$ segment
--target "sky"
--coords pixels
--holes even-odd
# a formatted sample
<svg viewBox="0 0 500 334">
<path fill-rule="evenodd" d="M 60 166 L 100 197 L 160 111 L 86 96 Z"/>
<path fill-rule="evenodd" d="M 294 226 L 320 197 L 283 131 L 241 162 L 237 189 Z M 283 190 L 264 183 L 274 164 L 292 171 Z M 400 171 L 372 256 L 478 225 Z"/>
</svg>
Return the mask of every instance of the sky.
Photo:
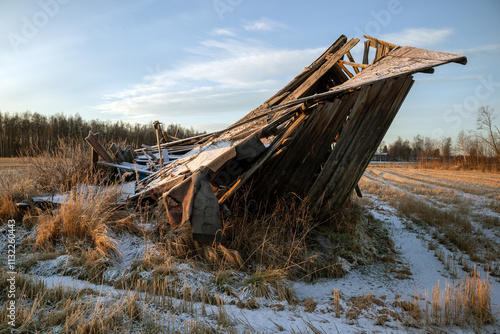
<svg viewBox="0 0 500 334">
<path fill-rule="evenodd" d="M 410 140 L 417 135 L 439 138 L 446 136 L 455 137 L 460 130 L 475 129 L 477 109 L 482 106 L 490 106 L 500 118 L 500 0 L 428 1 L 404 0 L 340 2 L 336 1 L 184 0 L 109 0 L 105 1 L 49 0 L 0 0 L 0 112 L 11 113 L 29 111 L 48 115 L 59 113 L 70 115 L 80 114 L 84 119 L 119 120 L 132 123 L 150 123 L 155 120 L 168 124 L 173 123 L 208 131 L 223 129 L 262 103 L 297 75 L 341 35 L 363 39 L 364 33 L 393 43 L 464 55 L 468 57 L 468 65 L 448 64 L 437 68 L 434 74 L 416 74 L 414 85 L 385 138 L 385 142 L 393 142 L 399 135 Z M 356 61 L 362 62 L 362 42 L 352 51 Z"/>
</svg>

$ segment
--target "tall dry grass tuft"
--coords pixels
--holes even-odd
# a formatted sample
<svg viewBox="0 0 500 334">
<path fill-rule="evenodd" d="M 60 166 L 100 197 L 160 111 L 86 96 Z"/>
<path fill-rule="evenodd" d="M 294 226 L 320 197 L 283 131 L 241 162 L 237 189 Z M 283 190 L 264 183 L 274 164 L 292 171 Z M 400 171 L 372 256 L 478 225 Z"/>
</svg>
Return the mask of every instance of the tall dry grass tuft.
<svg viewBox="0 0 500 334">
<path fill-rule="evenodd" d="M 29 150 L 24 152 L 26 168 L 24 169 L 25 177 L 33 182 L 39 193 L 55 193 L 68 190 L 77 185 L 91 181 L 91 168 L 89 154 L 89 146 L 82 140 L 61 140 L 52 152 L 46 151 Z M 101 175 L 95 175 L 95 180 L 99 179 Z"/>
<path fill-rule="evenodd" d="M 288 274 L 297 276 L 304 275 L 306 260 L 308 256 L 306 239 L 311 231 L 313 224 L 306 211 L 300 208 L 300 202 L 281 200 L 276 203 L 274 210 L 270 210 L 265 203 L 256 203 L 248 199 L 249 192 L 245 191 L 233 201 L 231 210 L 233 214 L 225 219 L 224 224 L 225 228 L 224 233 L 228 240 L 226 248 L 237 250 L 244 260 L 244 267 L 249 268 L 256 265 L 260 265 L 267 268 L 280 268 Z"/>
<path fill-rule="evenodd" d="M 491 286 L 487 275 L 486 279 L 481 279 L 479 272 L 474 268 L 473 272 L 465 276 L 464 280 L 459 283 L 459 285 L 454 288 L 448 293 L 450 301 L 449 304 L 453 306 L 454 312 L 451 314 L 456 318 L 462 315 L 471 320 L 476 325 L 483 325 L 491 323 L 494 321 L 491 305 Z"/>
<path fill-rule="evenodd" d="M 482 279 L 479 272 L 474 268 L 473 272 L 466 276 L 455 285 L 451 285 L 446 282 L 444 292 L 440 288 L 440 284 L 435 285 L 432 290 L 430 313 L 427 314 L 429 323 L 439 325 L 459 325 L 470 324 L 478 327 L 493 323 L 495 319 L 492 312 L 491 303 L 491 286 L 488 277 Z"/>
<path fill-rule="evenodd" d="M 73 190 L 70 194 L 69 199 L 57 209 L 50 212 L 44 213 L 38 217 L 39 221 L 37 228 L 37 235 L 34 247 L 40 249 L 51 250 L 60 241 L 70 250 L 75 249 L 81 251 L 90 249 L 96 258 L 106 257 L 117 253 L 118 249 L 115 240 L 109 236 L 107 223 L 111 222 L 117 208 L 111 205 L 117 200 L 117 193 L 115 189 L 107 189 L 87 187 L 82 187 L 78 190 Z"/>
<path fill-rule="evenodd" d="M 293 291 L 286 282 L 286 272 L 282 269 L 268 269 L 264 270 L 258 270 L 246 279 L 244 283 L 247 286 L 247 290 L 254 296 L 258 298 L 267 298 L 271 299 L 275 297 L 280 301 L 285 300 L 289 302 L 293 302 L 294 296 Z"/>
<path fill-rule="evenodd" d="M 20 212 L 12 196 L 6 192 L 2 191 L 0 191 L 0 223 L 5 222 L 11 219 L 13 219 L 18 220 L 20 216 Z"/>
<path fill-rule="evenodd" d="M 212 243 L 210 244 L 197 242 L 193 240 L 191 226 L 187 223 L 180 227 L 171 229 L 167 222 L 163 224 L 158 224 L 156 229 L 151 233 L 150 238 L 157 246 L 159 250 L 168 255 L 184 261 L 189 261 L 201 268 L 219 271 L 230 269 L 238 269 L 243 265 L 243 261 L 239 252 L 224 245 L 219 243 Z"/>
<path fill-rule="evenodd" d="M 409 314 L 411 319 L 410 324 L 417 324 L 421 326 L 427 324 L 439 326 L 445 325 L 446 326 L 453 325 L 462 326 L 471 325 L 478 328 L 495 322 L 495 317 L 492 312 L 491 297 L 491 285 L 488 276 L 483 280 L 480 274 L 475 267 L 473 271 L 460 280 L 453 285 L 446 283 L 443 291 L 440 287 L 440 282 L 433 286 L 430 296 L 427 290 L 424 294 L 425 298 L 424 302 L 425 308 L 421 308 L 420 295 L 420 291 L 416 291 L 413 301 L 396 301 L 393 305 L 399 307 Z"/>
</svg>

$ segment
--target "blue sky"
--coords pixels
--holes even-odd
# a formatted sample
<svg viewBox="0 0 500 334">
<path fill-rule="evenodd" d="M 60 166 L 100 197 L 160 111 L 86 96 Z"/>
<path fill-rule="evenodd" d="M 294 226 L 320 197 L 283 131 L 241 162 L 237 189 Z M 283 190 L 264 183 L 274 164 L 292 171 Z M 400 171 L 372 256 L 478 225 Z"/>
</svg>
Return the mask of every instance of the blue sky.
<svg viewBox="0 0 500 334">
<path fill-rule="evenodd" d="M 341 2 L 330 1 L 172 0 L 119 1 L 27 0 L 26 1 L 0 1 L 0 111 L 5 112 L 22 112 L 28 110 L 49 115 L 60 112 L 70 115 L 78 113 L 86 119 L 104 119 L 146 123 L 157 119 L 165 123 L 177 123 L 208 131 L 224 128 L 263 102 L 314 60 L 341 35 L 362 38 L 363 33 L 401 45 L 407 45 L 466 55 L 469 61 L 467 65 L 451 64 L 436 68 L 435 75 L 416 74 L 416 82 L 386 137 L 387 143 L 399 136 L 410 139 L 417 134 L 436 137 L 455 136 L 462 129 L 473 129 L 478 106 L 489 105 L 500 115 L 500 0 L 460 1 L 427 1 L 405 0 Z M 356 60 L 361 62 L 361 42 L 354 53 Z"/>
</svg>

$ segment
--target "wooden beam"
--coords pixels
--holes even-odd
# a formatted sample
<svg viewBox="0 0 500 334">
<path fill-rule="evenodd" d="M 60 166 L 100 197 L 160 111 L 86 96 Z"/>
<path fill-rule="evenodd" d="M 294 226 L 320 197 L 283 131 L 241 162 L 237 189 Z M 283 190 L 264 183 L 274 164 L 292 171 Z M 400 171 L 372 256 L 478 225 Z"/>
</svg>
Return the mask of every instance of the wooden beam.
<svg viewBox="0 0 500 334">
<path fill-rule="evenodd" d="M 351 72 L 350 73 L 347 69 L 343 64 L 344 63 L 337 62 L 338 66 L 350 77 L 348 78 L 352 78 L 354 76 Z"/>
<path fill-rule="evenodd" d="M 160 140 L 161 128 L 160 123 L 159 121 L 155 121 L 153 124 L 156 132 L 157 142 L 159 157 L 159 168 L 161 169 L 163 166 L 163 162 L 161 144 Z"/>
<path fill-rule="evenodd" d="M 97 151 L 91 146 L 91 173 L 92 175 L 96 173 L 97 171 L 97 164 L 99 159 L 99 155 Z M 99 133 L 97 133 L 94 135 L 98 141 L 99 138 Z"/>
<path fill-rule="evenodd" d="M 356 184 L 355 189 L 355 191 L 358 197 L 361 198 L 363 197 L 361 191 L 359 187 L 359 184 Z"/>
<path fill-rule="evenodd" d="M 318 81 L 322 77 L 329 71 L 334 67 L 338 60 L 339 60 L 359 42 L 359 39 L 353 38 L 343 45 L 338 51 L 333 54 L 328 56 L 328 60 L 302 83 L 298 88 L 288 95 L 282 103 L 283 104 L 303 97 L 312 94 L 311 89 Z"/>
<path fill-rule="evenodd" d="M 351 62 L 352 61 L 339 60 L 338 63 L 340 63 L 351 66 L 355 68 L 364 68 L 362 69 L 369 67 L 369 65 L 367 64 L 362 64 Z M 357 73 L 359 73 L 358 71 Z"/>
<path fill-rule="evenodd" d="M 103 146 L 100 144 L 98 140 L 90 130 L 89 134 L 85 139 L 92 147 L 105 161 L 109 163 L 113 163 L 114 161 Z"/>
<path fill-rule="evenodd" d="M 276 138 L 271 146 L 268 148 L 266 153 L 257 161 L 253 164 L 251 168 L 244 173 L 236 182 L 219 200 L 219 205 L 221 205 L 234 195 L 239 188 L 263 165 L 265 161 L 272 156 L 277 148 L 286 138 L 290 137 L 297 128 L 307 117 L 307 113 L 302 113 L 298 118 L 294 120 L 292 124 L 288 127 L 286 131 L 280 138 Z"/>
<path fill-rule="evenodd" d="M 347 39 L 343 34 L 316 60 L 306 68 L 284 87 L 267 100 L 261 105 L 233 124 L 240 124 L 244 121 L 259 114 L 264 110 L 282 103 L 282 102 L 289 94 L 297 89 L 300 85 L 306 81 L 309 76 L 316 72 L 326 61 L 327 56 L 336 53 L 347 41 Z"/>
<path fill-rule="evenodd" d="M 435 70 L 433 69 L 435 68 L 430 67 L 429 68 L 425 68 L 419 71 L 419 73 L 433 74 Z"/>
<path fill-rule="evenodd" d="M 390 49 L 393 49 L 398 47 L 398 45 L 388 42 L 372 37 L 364 34 L 362 35 L 370 41 L 370 46 L 375 47 L 377 42 L 382 45 L 386 46 Z"/>
<path fill-rule="evenodd" d="M 354 58 L 353 57 L 350 52 L 349 50 L 346 54 L 348 57 L 349 61 L 353 64 L 355 64 Z M 359 71 L 358 67 L 354 66 L 353 67 L 353 68 L 356 74 L 360 73 L 359 72 Z M 342 59 L 341 61 L 343 61 Z"/>
<path fill-rule="evenodd" d="M 110 163 L 101 161 L 99 161 L 99 164 L 105 165 L 110 167 L 114 167 L 118 169 L 118 170 L 121 169 L 131 171 L 136 171 L 136 168 L 130 166 L 126 166 L 119 164 Z M 144 173 L 150 175 L 154 174 L 155 172 L 150 171 L 142 169 L 138 169 L 137 167 L 137 171 L 140 173 Z"/>
<path fill-rule="evenodd" d="M 375 61 L 381 58 L 381 52 L 383 47 L 380 43 L 376 42 L 376 55 L 374 61 Z"/>
<path fill-rule="evenodd" d="M 369 55 L 369 49 L 370 45 L 369 41 L 365 41 L 364 44 L 363 62 L 363 64 L 368 65 L 369 61 L 368 59 Z"/>
</svg>

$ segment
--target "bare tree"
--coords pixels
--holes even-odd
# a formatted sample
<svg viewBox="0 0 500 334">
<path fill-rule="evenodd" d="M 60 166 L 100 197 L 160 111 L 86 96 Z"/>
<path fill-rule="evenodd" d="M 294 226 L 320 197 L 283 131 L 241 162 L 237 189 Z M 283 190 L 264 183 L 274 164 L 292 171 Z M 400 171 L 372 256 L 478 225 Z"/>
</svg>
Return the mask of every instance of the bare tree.
<svg viewBox="0 0 500 334">
<path fill-rule="evenodd" d="M 452 145 L 452 141 L 451 137 L 446 137 L 441 139 L 440 148 L 442 156 L 443 162 L 445 162 L 449 160 L 451 156 Z"/>
<path fill-rule="evenodd" d="M 494 113 L 494 109 L 488 106 L 484 107 L 484 106 L 479 108 L 478 112 L 477 121 L 477 131 L 474 132 L 475 135 L 488 146 L 493 149 L 494 153 L 495 153 L 499 163 L 500 163 L 500 131 L 497 125 L 492 124 L 496 118 L 496 116 Z"/>
<path fill-rule="evenodd" d="M 466 133 L 462 130 L 461 130 L 458 135 L 457 140 L 457 152 L 461 152 L 460 153 L 463 157 L 463 164 L 467 166 L 467 148 L 469 139 Z"/>
</svg>

